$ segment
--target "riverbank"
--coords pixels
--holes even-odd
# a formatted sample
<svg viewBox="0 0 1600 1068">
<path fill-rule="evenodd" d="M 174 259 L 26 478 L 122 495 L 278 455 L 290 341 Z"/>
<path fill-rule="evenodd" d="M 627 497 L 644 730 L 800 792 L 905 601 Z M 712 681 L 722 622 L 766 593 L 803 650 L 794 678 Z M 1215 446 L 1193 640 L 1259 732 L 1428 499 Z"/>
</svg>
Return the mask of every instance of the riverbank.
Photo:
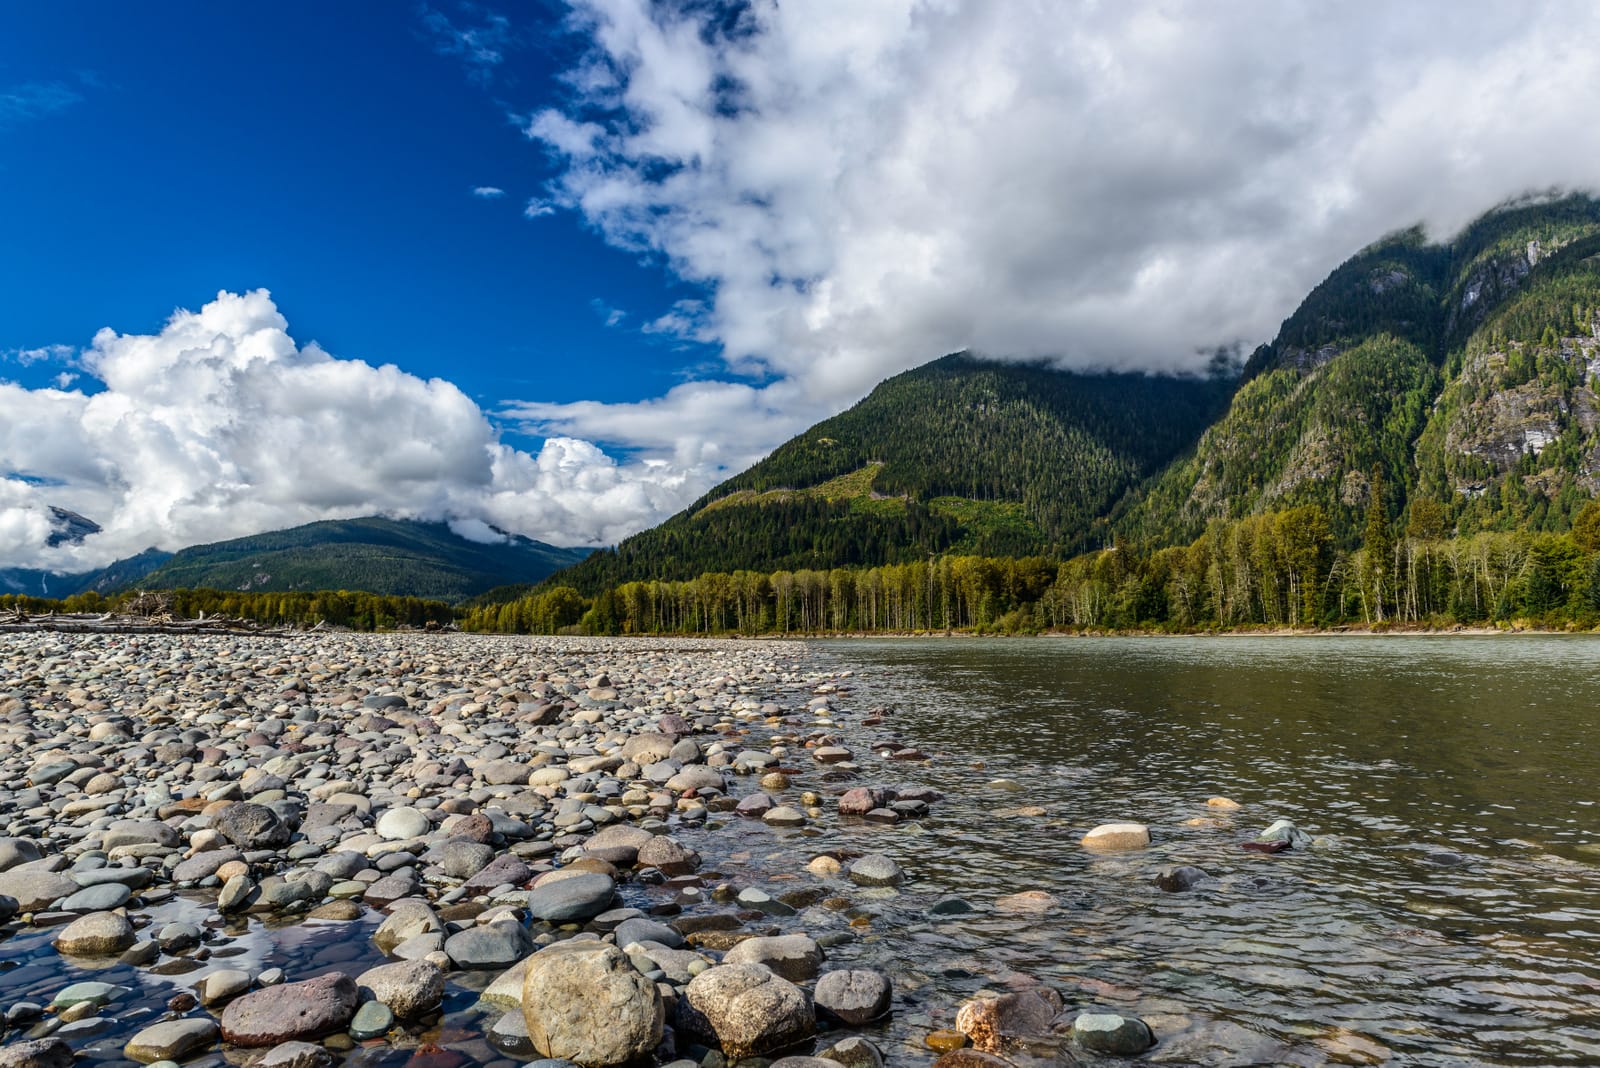
<svg viewBox="0 0 1600 1068">
<path fill-rule="evenodd" d="M 0 660 L 0 1004 L 5 1023 L 0 1065 L 167 1061 L 210 1067 L 265 1055 L 262 1068 L 334 1064 L 498 1065 L 549 1055 L 586 1064 L 683 1060 L 714 1068 L 726 1059 L 791 1049 L 826 1053 L 848 1068 L 933 1059 L 922 1025 L 908 1024 L 894 978 L 895 930 L 883 927 L 905 877 L 893 844 L 940 800 L 936 792 L 863 774 L 853 732 L 884 717 L 852 706 L 848 678 L 821 669 L 798 642 L 325 634 L 280 637 L 15 634 Z M 905 746 L 886 752 L 880 768 L 910 769 L 923 755 Z"/>
</svg>

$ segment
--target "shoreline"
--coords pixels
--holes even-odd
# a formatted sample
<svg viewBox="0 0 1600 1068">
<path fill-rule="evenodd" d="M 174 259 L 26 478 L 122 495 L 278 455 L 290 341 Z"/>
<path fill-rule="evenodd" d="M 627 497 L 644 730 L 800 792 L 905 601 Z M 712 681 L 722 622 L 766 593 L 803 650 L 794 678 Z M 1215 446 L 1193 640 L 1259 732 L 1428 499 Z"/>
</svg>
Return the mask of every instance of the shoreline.
<svg viewBox="0 0 1600 1068">
<path fill-rule="evenodd" d="M 38 634 L 0 651 L 0 817 L 0 947 L 20 968 L 6 973 L 0 1051 L 40 1066 L 113 1045 L 128 1058 L 216 1064 L 216 1056 L 309 1041 L 332 1064 L 382 1046 L 422 1053 L 439 1044 L 468 1051 L 467 1062 L 508 1066 L 537 1054 L 601 1064 L 689 1058 L 706 1068 L 743 1055 L 826 1051 L 844 1068 L 876 1068 L 918 1046 L 893 984 L 894 930 L 863 939 L 879 902 L 907 877 L 889 855 L 894 822 L 922 819 L 939 797 L 927 789 L 872 787 L 861 819 L 841 815 L 840 797 L 854 786 L 915 778 L 911 767 L 854 763 L 873 715 L 852 706 L 849 677 L 796 640 L 325 634 L 278 637 Z M 707 980 L 735 965 L 762 967 L 805 1010 L 746 1035 L 729 1022 Z M 628 1058 L 578 1049 L 574 1020 L 596 1021 L 582 991 L 611 981 L 566 970 L 591 955 L 602 973 L 628 980 L 596 1034 L 634 1030 Z M 821 984 L 829 970 L 852 975 L 843 994 Z M 768 866 L 748 859 L 752 849 L 783 859 Z M 583 950 L 540 956 L 553 944 Z"/>
</svg>

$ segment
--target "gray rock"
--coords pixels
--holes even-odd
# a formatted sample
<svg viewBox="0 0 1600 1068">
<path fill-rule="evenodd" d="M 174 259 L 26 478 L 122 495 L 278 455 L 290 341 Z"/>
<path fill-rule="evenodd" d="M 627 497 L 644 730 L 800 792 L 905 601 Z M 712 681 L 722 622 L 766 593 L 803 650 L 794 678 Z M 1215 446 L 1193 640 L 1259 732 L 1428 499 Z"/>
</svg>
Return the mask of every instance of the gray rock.
<svg viewBox="0 0 1600 1068">
<path fill-rule="evenodd" d="M 0 1068 L 70 1068 L 74 1061 L 74 1054 L 67 1042 L 58 1038 L 45 1038 L 11 1043 L 0 1048 Z"/>
<path fill-rule="evenodd" d="M 899 885 L 904 877 L 899 865 L 889 857 L 879 854 L 872 854 L 861 858 L 851 863 L 847 870 L 848 877 L 858 885 L 873 887 Z"/>
<path fill-rule="evenodd" d="M 1073 1024 L 1073 1038 L 1080 1046 L 1090 1051 L 1120 1055 L 1140 1054 L 1156 1043 L 1148 1026 L 1141 1020 L 1108 1013 L 1086 1013 L 1077 1017 Z"/>
<path fill-rule="evenodd" d="M 1164 892 L 1173 893 L 1185 892 L 1204 882 L 1210 875 L 1202 869 L 1189 865 L 1180 865 L 1167 868 L 1158 873 L 1153 883 Z"/>
<path fill-rule="evenodd" d="M 494 858 L 494 850 L 491 846 L 464 839 L 451 839 L 429 851 L 425 859 L 438 866 L 445 875 L 454 879 L 469 879 L 485 868 Z"/>
<path fill-rule="evenodd" d="M 176 882 L 197 882 L 215 875 L 221 865 L 244 858 L 242 852 L 234 848 L 222 848 L 205 851 L 182 861 L 171 871 L 171 878 Z"/>
<path fill-rule="evenodd" d="M 871 1041 L 859 1036 L 847 1036 L 827 1048 L 818 1051 L 818 1057 L 834 1061 L 846 1068 L 883 1068 L 884 1062 L 882 1053 Z"/>
<path fill-rule="evenodd" d="M 390 809 L 378 820 L 375 830 L 384 839 L 394 841 L 401 841 L 427 835 L 433 827 L 426 814 L 415 808 L 407 806 Z"/>
<path fill-rule="evenodd" d="M 219 911 L 223 913 L 239 912 L 248 908 L 259 896 L 259 891 L 256 885 L 247 875 L 237 874 L 228 879 L 219 892 L 217 906 Z"/>
<path fill-rule="evenodd" d="M 37 844 L 32 839 L 13 837 L 0 838 L 0 873 L 22 864 L 40 860 L 42 855 Z"/>
<path fill-rule="evenodd" d="M 735 1060 L 779 1050 L 810 1037 L 816 1031 L 813 1005 L 803 990 L 759 964 L 725 964 L 707 969 L 689 983 L 679 1003 L 678 1023 L 681 1030 L 719 1045 L 727 1058 Z"/>
<path fill-rule="evenodd" d="M 68 897 L 79 890 L 78 884 L 65 875 L 36 869 L 14 869 L 0 873 L 0 894 L 16 900 L 19 912 L 30 913 L 45 909 L 58 900 Z"/>
<path fill-rule="evenodd" d="M 1258 836 L 1257 841 L 1268 842 L 1287 841 L 1292 849 L 1303 850 L 1311 848 L 1313 844 L 1311 836 L 1300 830 L 1293 822 L 1286 819 L 1279 819 L 1272 824 Z"/>
<path fill-rule="evenodd" d="M 290 827 L 283 823 L 274 809 L 256 803 L 240 802 L 228 806 L 212 816 L 212 826 L 242 850 L 276 849 L 287 845 L 291 837 Z"/>
<path fill-rule="evenodd" d="M 723 958 L 724 964 L 751 964 L 764 965 L 777 975 L 791 982 L 805 982 L 817 976 L 823 957 L 822 950 L 812 938 L 803 934 L 781 936 L 755 937 L 740 942 L 727 951 Z"/>
<path fill-rule="evenodd" d="M 257 990 L 231 1002 L 224 1011 L 221 1020 L 223 1038 L 232 1044 L 247 1047 L 265 1047 L 296 1039 L 318 1038 L 346 1029 L 357 1008 L 358 994 L 355 982 L 348 975 L 334 973 L 309 980 Z"/>
<path fill-rule="evenodd" d="M 591 941 L 568 941 L 554 944 L 534 955 L 528 962 L 524 983 L 522 1009 L 532 1045 L 542 1056 L 565 1059 L 589 1068 L 622 1064 L 653 1052 L 662 1039 L 665 1009 L 655 984 L 637 972 L 620 950 L 609 944 Z"/>
<path fill-rule="evenodd" d="M 619 947 L 625 947 L 631 943 L 646 942 L 654 942 L 673 949 L 681 948 L 686 944 L 683 936 L 676 930 L 663 924 L 641 917 L 636 917 L 624 921 L 615 929 L 616 943 Z"/>
<path fill-rule="evenodd" d="M 108 852 L 125 845 L 155 845 L 165 847 L 176 847 L 180 841 L 177 831 L 172 827 L 162 822 L 150 820 L 116 820 L 102 834 L 101 847 Z"/>
<path fill-rule="evenodd" d="M 426 960 L 413 960 L 381 965 L 362 973 L 355 981 L 362 990 L 369 991 L 376 1000 L 389 1007 L 397 1018 L 411 1019 L 429 1014 L 440 1006 L 445 990 L 445 975 L 436 964 Z"/>
<path fill-rule="evenodd" d="M 160 1061 L 180 1061 L 213 1045 L 219 1037 L 218 1023 L 209 1018 L 189 1018 L 161 1022 L 145 1028 L 128 1041 L 124 1049 L 126 1057 L 144 1064 Z"/>
<path fill-rule="evenodd" d="M 472 927 L 449 936 L 443 943 L 444 952 L 457 967 L 468 970 L 503 970 L 529 954 L 534 948 L 532 938 L 522 924 L 514 919 L 504 919 L 485 925 Z"/>
<path fill-rule="evenodd" d="M 118 954 L 133 945 L 135 936 L 132 924 L 126 916 L 112 912 L 95 912 L 78 918 L 60 932 L 52 942 L 60 953 L 79 956 L 100 956 Z"/>
<path fill-rule="evenodd" d="M 609 877 L 603 874 L 587 872 L 539 885 L 527 893 L 527 908 L 532 917 L 554 924 L 561 924 L 586 921 L 609 909 L 616 887 Z"/>
<path fill-rule="evenodd" d="M 653 867 L 668 875 L 680 875 L 689 874 L 698 869 L 701 863 L 701 856 L 668 836 L 653 836 L 638 849 L 636 863 L 641 866 Z"/>
<path fill-rule="evenodd" d="M 389 1007 L 380 1001 L 369 1001 L 359 1007 L 351 1021 L 349 1031 L 351 1037 L 359 1041 L 363 1041 L 380 1037 L 388 1032 L 395 1025 L 395 1015 Z"/>
<path fill-rule="evenodd" d="M 216 1005 L 229 1000 L 247 991 L 251 984 L 251 976 L 247 972 L 237 969 L 222 969 L 205 975 L 197 985 L 201 1003 L 207 1006 Z"/>
<path fill-rule="evenodd" d="M 104 911 L 121 907 L 131 899 L 132 894 L 128 887 L 119 883 L 109 882 L 84 888 L 62 900 L 58 906 L 61 911 L 82 913 Z"/>
<path fill-rule="evenodd" d="M 275 1046 L 265 1054 L 255 1064 L 254 1068 L 332 1068 L 334 1061 L 333 1054 L 323 1046 L 301 1041 L 290 1041 Z"/>
<path fill-rule="evenodd" d="M 427 902 L 419 898 L 405 898 L 391 903 L 390 913 L 373 935 L 374 941 L 383 952 L 390 952 L 394 947 L 419 935 L 443 931 L 444 927 L 436 912 Z"/>
<path fill-rule="evenodd" d="M 892 999 L 892 986 L 887 976 L 875 970 L 852 969 L 831 971 L 822 975 L 815 986 L 814 1001 L 819 1013 L 851 1026 L 858 1026 L 878 1018 L 889 1010 Z"/>
<path fill-rule="evenodd" d="M 174 954 L 184 952 L 199 945 L 203 935 L 200 928 L 190 923 L 174 922 L 164 925 L 156 935 L 156 941 L 163 951 Z"/>
</svg>

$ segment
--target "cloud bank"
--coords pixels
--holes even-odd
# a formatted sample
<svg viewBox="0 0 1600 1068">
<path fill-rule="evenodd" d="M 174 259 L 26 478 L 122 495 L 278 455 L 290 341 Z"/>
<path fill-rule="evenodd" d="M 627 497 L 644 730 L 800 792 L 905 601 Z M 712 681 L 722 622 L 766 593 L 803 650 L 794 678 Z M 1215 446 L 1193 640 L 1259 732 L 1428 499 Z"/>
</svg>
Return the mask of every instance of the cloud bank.
<svg viewBox="0 0 1600 1068">
<path fill-rule="evenodd" d="M 666 456 L 619 463 L 587 441 L 555 436 L 536 455 L 506 445 L 485 413 L 452 383 L 330 355 L 314 343 L 298 346 L 268 293 L 262 289 L 241 295 L 222 293 L 198 312 L 178 311 L 157 335 L 126 335 L 103 329 L 75 359 L 97 390 L 29 389 L 0 380 L 0 566 L 82 570 L 155 546 L 170 549 L 323 519 L 376 513 L 449 522 L 460 534 L 482 541 L 494 538 L 493 527 L 564 545 L 611 543 L 706 488 L 703 474 Z M 81 513 L 105 527 L 80 545 L 48 547 L 52 505 Z"/>
<path fill-rule="evenodd" d="M 1219 346 L 1267 341 L 1301 297 L 1343 259 L 1382 234 L 1423 221 L 1442 236 L 1498 202 L 1531 190 L 1600 186 L 1600 130 L 1590 104 L 1600 93 L 1600 8 L 1581 2 L 1453 4 L 1448 15 L 1415 6 L 1214 3 L 1112 4 L 974 0 L 758 0 L 736 5 L 638 0 L 570 0 L 572 28 L 589 42 L 566 104 L 534 114 L 525 130 L 559 165 L 546 202 L 580 213 L 610 243 L 660 261 L 709 295 L 660 318 L 652 328 L 719 345 L 730 373 L 755 372 L 771 385 L 750 390 L 694 383 L 638 405 L 525 405 L 535 426 L 622 442 L 661 442 L 670 422 L 676 449 L 691 453 L 762 422 L 765 443 L 857 399 L 881 378 L 959 348 L 1063 364 L 1170 371 L 1197 367 Z"/>
</svg>

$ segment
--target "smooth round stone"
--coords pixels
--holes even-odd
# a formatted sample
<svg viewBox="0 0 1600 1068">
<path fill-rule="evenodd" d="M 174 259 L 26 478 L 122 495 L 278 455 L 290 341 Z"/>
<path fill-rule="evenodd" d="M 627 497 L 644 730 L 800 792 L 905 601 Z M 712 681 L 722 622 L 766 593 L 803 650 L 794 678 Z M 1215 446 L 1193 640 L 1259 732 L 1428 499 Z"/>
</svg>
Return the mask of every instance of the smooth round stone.
<svg viewBox="0 0 1600 1068">
<path fill-rule="evenodd" d="M 390 809 L 378 820 L 375 830 L 382 838 L 392 841 L 400 841 L 424 836 L 430 832 L 432 826 L 427 816 L 418 809 L 407 806 Z"/>
<path fill-rule="evenodd" d="M 899 885 L 904 879 L 903 873 L 898 864 L 889 857 L 879 854 L 873 854 L 858 859 L 852 863 L 847 870 L 850 880 L 858 885 L 873 887 Z"/>
<path fill-rule="evenodd" d="M 221 1003 L 239 995 L 249 989 L 251 982 L 249 973 L 236 969 L 224 969 L 209 974 L 202 978 L 198 985 L 202 1004 L 209 1006 Z"/>
<path fill-rule="evenodd" d="M 53 943 L 59 952 L 70 955 L 95 956 L 118 954 L 133 945 L 136 937 L 128 917 L 112 912 L 95 912 L 81 917 L 70 924 L 59 933 Z"/>
<path fill-rule="evenodd" d="M 555 924 L 584 922 L 608 910 L 615 892 L 615 885 L 611 878 L 603 874 L 588 872 L 540 885 L 527 892 L 526 908 L 534 918 Z"/>
<path fill-rule="evenodd" d="M 848 1025 L 859 1026 L 879 1017 L 888 1011 L 892 1000 L 892 987 L 887 976 L 874 970 L 864 969 L 827 971 L 818 981 L 815 988 L 814 1001 L 818 1010 Z"/>
<path fill-rule="evenodd" d="M 367 1002 L 360 1006 L 351 1022 L 349 1030 L 350 1036 L 359 1041 L 380 1037 L 388 1032 L 395 1023 L 394 1013 L 382 1002 L 374 1000 Z"/>
<path fill-rule="evenodd" d="M 1147 825 L 1131 822 L 1100 824 L 1083 837 L 1082 844 L 1088 850 L 1100 852 L 1116 852 L 1143 849 L 1151 843 Z"/>
<path fill-rule="evenodd" d="M 80 1003 L 89 1002 L 99 1005 L 106 1004 L 122 994 L 127 992 L 127 988 L 108 983 L 95 981 L 85 981 L 72 984 L 64 988 L 55 995 L 50 1004 L 51 1009 L 59 1010 Z"/>
<path fill-rule="evenodd" d="M 201 940 L 201 932 L 199 928 L 189 923 L 174 922 L 166 925 L 156 934 L 156 941 L 162 950 L 168 953 L 180 953 L 199 945 Z"/>
<path fill-rule="evenodd" d="M 805 814 L 791 806 L 778 806 L 767 811 L 762 817 L 763 821 L 769 825 L 783 827 L 795 827 L 802 826 L 807 822 Z"/>
<path fill-rule="evenodd" d="M 1148 1026 L 1141 1020 L 1116 1014 L 1086 1013 L 1077 1017 L 1073 1025 L 1073 1037 L 1083 1048 L 1096 1052 L 1124 1055 L 1140 1054 L 1154 1045 L 1155 1040 Z"/>
<path fill-rule="evenodd" d="M 95 912 L 116 909 L 127 903 L 132 898 L 132 892 L 125 884 L 109 882 L 87 887 L 65 898 L 59 906 L 62 911 L 73 912 Z"/>
<path fill-rule="evenodd" d="M 443 951 L 456 966 L 468 970 L 505 969 L 533 951 L 532 939 L 520 923 L 513 919 L 470 928 L 449 936 L 443 943 Z"/>
<path fill-rule="evenodd" d="M 146 1064 L 163 1061 L 180 1061 L 192 1054 L 208 1048 L 216 1042 L 220 1033 L 218 1024 L 210 1018 L 190 1018 L 161 1022 L 141 1030 L 126 1044 L 124 1052 L 130 1059 Z"/>
<path fill-rule="evenodd" d="M 1222 811 L 1235 811 L 1240 810 L 1243 806 L 1236 802 L 1224 796 L 1213 796 L 1206 801 L 1207 806 Z"/>
</svg>

